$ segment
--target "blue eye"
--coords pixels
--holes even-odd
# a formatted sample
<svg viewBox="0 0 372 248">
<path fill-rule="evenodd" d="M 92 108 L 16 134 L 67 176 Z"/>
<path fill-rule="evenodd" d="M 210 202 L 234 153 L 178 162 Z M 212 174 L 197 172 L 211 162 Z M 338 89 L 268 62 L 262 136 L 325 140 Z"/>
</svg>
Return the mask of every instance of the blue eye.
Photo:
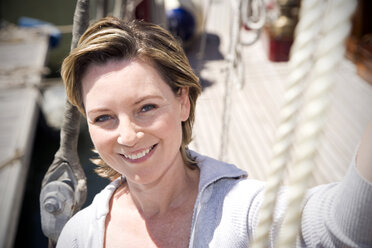
<svg viewBox="0 0 372 248">
<path fill-rule="evenodd" d="M 143 106 L 140 111 L 141 112 L 147 112 L 156 108 L 157 107 L 153 104 L 150 104 Z"/>
<path fill-rule="evenodd" d="M 94 120 L 94 122 L 104 122 L 109 120 L 112 118 L 108 115 L 103 115 L 96 117 Z"/>
</svg>

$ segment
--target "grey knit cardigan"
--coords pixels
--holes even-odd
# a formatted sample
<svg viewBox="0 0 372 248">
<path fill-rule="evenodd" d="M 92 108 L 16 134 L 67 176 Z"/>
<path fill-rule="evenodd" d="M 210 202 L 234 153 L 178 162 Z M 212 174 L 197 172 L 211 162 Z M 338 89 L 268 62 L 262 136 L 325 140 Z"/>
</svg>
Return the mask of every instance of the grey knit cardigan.
<svg viewBox="0 0 372 248">
<path fill-rule="evenodd" d="M 221 248 L 247 248 L 258 220 L 257 215 L 262 200 L 264 183 L 259 181 L 247 178 L 247 174 L 233 165 L 224 163 L 191 151 L 192 155 L 196 157 L 200 171 L 199 192 L 195 203 L 191 229 L 189 247 L 202 248 L 206 247 Z M 297 241 L 297 247 L 372 247 L 372 184 L 361 177 L 356 170 L 354 158 L 345 177 L 341 182 L 318 186 L 308 191 L 303 208 L 301 231 Z M 65 226 L 59 238 L 57 248 L 103 248 L 104 241 L 105 219 L 108 212 L 109 201 L 116 188 L 120 186 L 123 179 L 117 179 L 96 195 L 91 205 L 74 215 Z M 286 201 L 284 188 L 280 192 L 280 198 L 275 215 L 275 222 L 270 239 L 271 246 L 273 246 L 273 240 L 283 217 Z"/>
</svg>

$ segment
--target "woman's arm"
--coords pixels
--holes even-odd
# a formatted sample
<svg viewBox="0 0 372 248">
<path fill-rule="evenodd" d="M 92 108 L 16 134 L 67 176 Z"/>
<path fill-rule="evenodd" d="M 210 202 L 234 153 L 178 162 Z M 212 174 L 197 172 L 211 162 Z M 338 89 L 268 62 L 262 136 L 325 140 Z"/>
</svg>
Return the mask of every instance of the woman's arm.
<svg viewBox="0 0 372 248">
<path fill-rule="evenodd" d="M 301 243 L 302 247 L 314 247 L 318 245 L 322 247 L 372 247 L 372 165 L 372 122 L 370 122 L 363 135 L 356 155 L 354 154 L 350 167 L 342 181 L 338 183 L 323 185 L 313 188 L 309 193 L 309 197 L 304 207 L 301 226 Z"/>
<path fill-rule="evenodd" d="M 372 120 L 367 127 L 363 135 L 357 155 L 356 161 L 356 165 L 357 169 L 362 177 L 372 183 Z"/>
</svg>

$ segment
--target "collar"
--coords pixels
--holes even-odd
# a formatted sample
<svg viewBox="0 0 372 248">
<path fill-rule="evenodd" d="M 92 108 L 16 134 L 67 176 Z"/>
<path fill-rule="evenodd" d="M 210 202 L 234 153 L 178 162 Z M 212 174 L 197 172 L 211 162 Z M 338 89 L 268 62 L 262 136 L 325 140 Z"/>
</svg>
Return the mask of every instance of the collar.
<svg viewBox="0 0 372 248">
<path fill-rule="evenodd" d="M 199 192 L 201 191 L 209 185 L 221 179 L 226 178 L 236 179 L 241 178 L 245 178 L 248 176 L 247 172 L 240 169 L 235 166 L 235 165 L 216 160 L 212 158 L 198 154 L 199 153 L 189 150 L 190 155 L 197 160 L 197 165 L 200 169 Z"/>
</svg>

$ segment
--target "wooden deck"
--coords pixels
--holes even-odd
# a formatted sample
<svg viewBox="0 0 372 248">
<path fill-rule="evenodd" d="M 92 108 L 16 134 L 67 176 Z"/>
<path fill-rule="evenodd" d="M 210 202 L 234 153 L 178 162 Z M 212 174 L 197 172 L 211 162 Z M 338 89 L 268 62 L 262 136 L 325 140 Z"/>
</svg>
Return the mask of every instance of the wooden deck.
<svg viewBox="0 0 372 248">
<path fill-rule="evenodd" d="M 268 61 L 263 39 L 251 46 L 244 48 L 243 55 L 245 63 L 245 84 L 242 90 L 233 87 L 231 98 L 231 120 L 229 128 L 227 150 L 225 160 L 247 170 L 251 178 L 265 179 L 265 175 L 271 156 L 275 132 L 278 122 L 279 112 L 283 97 L 284 87 L 289 70 L 286 63 L 273 63 Z M 372 87 L 357 75 L 355 65 L 345 58 L 340 64 L 336 77 L 336 85 L 331 95 L 332 102 L 328 114 L 328 119 L 324 131 L 324 135 L 319 146 L 313 177 L 312 185 L 320 184 L 340 180 L 346 172 L 362 133 L 367 124 L 372 118 Z M 221 140 L 223 100 L 227 62 L 222 59 L 208 60 L 208 51 L 212 52 L 216 42 L 214 39 L 209 39 L 204 67 L 201 73 L 202 79 L 212 82 L 204 90 L 198 101 L 196 115 L 196 122 L 194 128 L 194 140 L 190 147 L 204 154 L 217 158 L 219 157 Z M 208 33 L 221 37 L 217 49 L 226 58 L 229 36 L 229 30 L 228 13 L 229 5 L 228 1 L 213 1 L 206 29 Z"/>
<path fill-rule="evenodd" d="M 37 110 L 40 93 L 36 86 L 41 82 L 41 72 L 44 65 L 48 47 L 48 41 L 46 36 L 32 32 L 12 30 L 7 33 L 2 33 L 0 39 L 0 134 L 0 228 L 0 247 L 5 248 L 13 247 L 14 240 L 17 229 L 17 225 L 24 192 L 35 130 L 35 125 L 37 118 Z"/>
</svg>

